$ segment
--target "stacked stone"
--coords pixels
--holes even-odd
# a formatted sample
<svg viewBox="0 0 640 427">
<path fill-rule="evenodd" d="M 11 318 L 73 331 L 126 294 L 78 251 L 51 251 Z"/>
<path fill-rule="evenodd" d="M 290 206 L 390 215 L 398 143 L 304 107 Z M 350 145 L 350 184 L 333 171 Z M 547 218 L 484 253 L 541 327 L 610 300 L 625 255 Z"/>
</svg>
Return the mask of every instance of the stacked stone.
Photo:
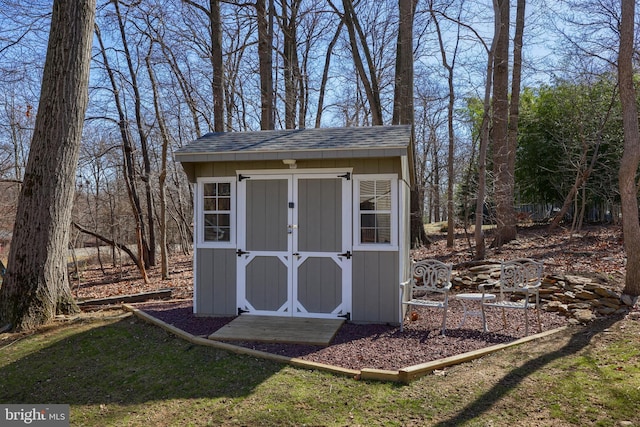
<svg viewBox="0 0 640 427">
<path fill-rule="evenodd" d="M 560 275 L 552 274 L 543 278 L 542 284 L 539 291 L 542 309 L 551 312 L 557 312 L 570 318 L 577 323 L 586 323 L 599 316 L 626 314 L 634 307 L 638 299 L 617 292 L 601 280 L 574 275 Z M 458 270 L 452 279 L 452 283 L 457 290 L 477 290 L 477 285 L 497 280 L 500 274 L 500 262 L 487 261 L 481 264 L 473 266 L 465 270 Z"/>
</svg>

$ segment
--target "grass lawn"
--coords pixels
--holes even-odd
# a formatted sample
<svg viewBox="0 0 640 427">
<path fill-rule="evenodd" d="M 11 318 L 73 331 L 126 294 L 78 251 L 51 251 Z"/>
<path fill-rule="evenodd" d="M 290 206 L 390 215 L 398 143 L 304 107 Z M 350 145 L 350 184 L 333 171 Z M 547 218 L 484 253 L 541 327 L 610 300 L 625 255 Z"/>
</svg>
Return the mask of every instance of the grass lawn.
<svg viewBox="0 0 640 427">
<path fill-rule="evenodd" d="M 640 425 L 640 414 L 636 408 L 640 398 L 640 321 L 612 319 L 600 321 L 587 329 L 577 328 L 510 349 L 424 377 L 408 385 L 361 381 L 320 372 L 303 370 L 264 360 L 229 353 L 214 348 L 195 346 L 131 316 L 114 311 L 59 324 L 30 335 L 4 335 L 0 342 L 0 403 L 65 403 L 71 405 L 71 426 L 211 426 L 386 425 L 495 426 Z"/>
</svg>

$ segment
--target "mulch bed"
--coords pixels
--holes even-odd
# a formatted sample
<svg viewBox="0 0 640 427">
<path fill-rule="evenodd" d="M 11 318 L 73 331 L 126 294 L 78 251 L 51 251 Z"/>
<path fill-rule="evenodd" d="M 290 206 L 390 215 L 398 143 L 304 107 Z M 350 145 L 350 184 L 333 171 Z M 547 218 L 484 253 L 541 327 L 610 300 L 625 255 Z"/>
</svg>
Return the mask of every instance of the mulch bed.
<svg viewBox="0 0 640 427">
<path fill-rule="evenodd" d="M 400 332 L 398 327 L 386 325 L 359 325 L 348 323 L 341 328 L 331 345 L 326 348 L 306 346 L 254 343 L 235 343 L 243 346 L 278 354 L 354 369 L 371 368 L 394 370 L 518 339 L 524 335 L 523 313 L 519 310 L 509 310 L 509 325 L 504 329 L 499 311 L 488 310 L 489 333 L 483 333 L 480 319 L 470 318 L 463 327 L 458 328 L 463 313 L 460 304 L 454 301 L 450 306 L 447 323 L 448 331 L 443 338 L 439 333 L 440 314 L 425 308 L 419 309 L 419 320 L 405 323 L 405 332 Z M 535 226 L 518 228 L 518 239 L 498 249 L 487 248 L 487 257 L 498 260 L 529 257 L 544 261 L 546 274 L 573 274 L 589 276 L 595 275 L 607 281 L 611 288 L 621 290 L 623 283 L 625 258 L 622 241 L 621 226 L 587 226 L 578 234 L 560 228 L 549 234 L 547 227 Z M 94 265 L 83 271 L 74 287 L 74 294 L 78 299 L 99 298 L 171 288 L 173 298 L 192 298 L 193 292 L 192 260 L 190 254 L 172 257 L 170 280 L 159 280 L 159 267 L 149 270 L 151 283 L 143 284 L 133 264 L 99 269 Z M 146 303 L 138 306 L 153 316 L 195 335 L 207 336 L 233 318 L 203 318 L 193 316 L 191 302 Z M 456 269 L 465 267 L 472 259 L 469 238 L 459 234 L 452 249 L 446 246 L 446 233 L 439 233 L 430 236 L 434 241 L 428 246 L 411 252 L 414 259 L 434 258 L 453 263 Z M 544 331 L 568 324 L 568 320 L 559 314 L 541 312 Z M 531 334 L 537 330 L 534 313 L 530 312 Z M 458 292 L 477 291 L 466 289 L 459 289 Z"/>
<path fill-rule="evenodd" d="M 287 344 L 252 342 L 232 342 L 236 345 L 280 355 L 357 370 L 365 368 L 395 370 L 484 348 L 492 345 L 511 342 L 525 336 L 524 313 L 520 310 L 507 310 L 508 324 L 504 329 L 500 310 L 487 309 L 488 333 L 483 332 L 481 320 L 475 317 L 468 317 L 464 325 L 459 327 L 463 311 L 459 302 L 451 301 L 447 317 L 447 329 L 445 337 L 440 334 L 441 311 L 420 307 L 416 308 L 419 318 L 415 321 L 406 321 L 402 333 L 398 327 L 389 325 L 345 323 L 338 332 L 331 345 L 327 347 Z M 231 321 L 234 317 L 194 317 L 191 301 L 155 302 L 136 304 L 137 308 L 167 323 L 196 336 L 207 336 Z M 542 331 L 551 330 L 568 324 L 568 319 L 559 315 L 541 311 Z M 530 334 L 537 333 L 537 323 L 534 311 L 529 310 Z"/>
</svg>

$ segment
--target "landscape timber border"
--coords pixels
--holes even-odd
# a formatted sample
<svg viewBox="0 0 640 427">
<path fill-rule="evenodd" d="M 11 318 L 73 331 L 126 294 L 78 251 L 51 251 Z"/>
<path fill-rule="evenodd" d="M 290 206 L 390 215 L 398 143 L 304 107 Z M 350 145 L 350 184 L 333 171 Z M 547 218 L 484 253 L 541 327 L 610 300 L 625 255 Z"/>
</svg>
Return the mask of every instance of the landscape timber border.
<svg viewBox="0 0 640 427">
<path fill-rule="evenodd" d="M 261 358 L 287 364 L 305 369 L 318 370 L 351 377 L 357 380 L 368 380 L 409 383 L 436 370 L 470 361 L 501 350 L 548 336 L 567 329 L 567 325 L 562 327 L 532 335 L 507 343 L 495 345 L 449 357 L 419 364 L 397 370 L 388 370 L 365 368 L 358 370 L 350 369 L 279 355 L 195 336 L 163 321 L 129 304 L 122 304 L 122 308 L 132 313 L 139 318 L 157 326 L 193 344 L 212 347 L 235 353 Z"/>
</svg>

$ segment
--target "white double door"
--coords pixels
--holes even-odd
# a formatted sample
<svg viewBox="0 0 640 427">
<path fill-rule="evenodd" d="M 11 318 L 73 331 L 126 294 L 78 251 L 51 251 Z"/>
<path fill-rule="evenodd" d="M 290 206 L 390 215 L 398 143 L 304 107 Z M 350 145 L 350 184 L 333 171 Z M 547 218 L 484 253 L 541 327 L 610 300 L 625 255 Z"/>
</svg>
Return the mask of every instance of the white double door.
<svg viewBox="0 0 640 427">
<path fill-rule="evenodd" d="M 351 310 L 351 207 L 352 183 L 350 173 L 305 173 L 274 175 L 247 172 L 238 176 L 238 290 L 237 298 L 239 311 L 253 314 L 325 318 L 349 317 Z"/>
</svg>

